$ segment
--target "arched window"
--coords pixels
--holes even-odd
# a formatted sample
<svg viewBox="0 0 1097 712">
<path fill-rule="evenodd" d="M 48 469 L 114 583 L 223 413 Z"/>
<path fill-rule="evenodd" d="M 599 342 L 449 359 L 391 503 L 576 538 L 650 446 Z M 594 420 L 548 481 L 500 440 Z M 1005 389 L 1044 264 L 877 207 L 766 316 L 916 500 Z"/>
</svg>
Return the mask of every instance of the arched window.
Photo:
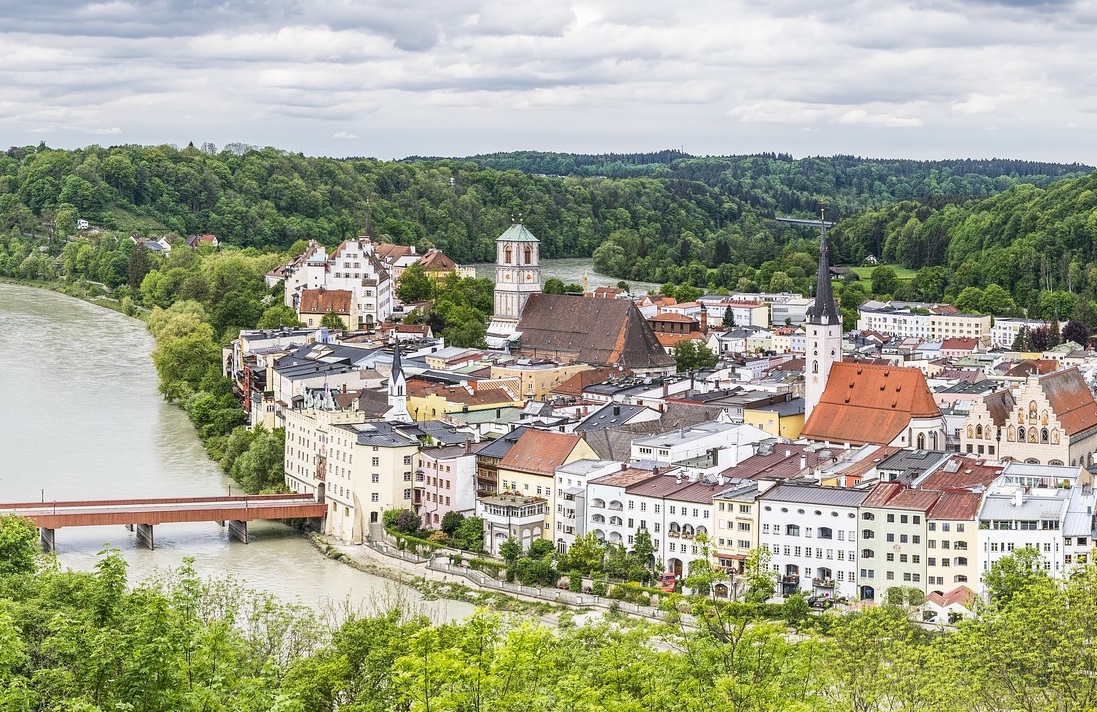
<svg viewBox="0 0 1097 712">
<path fill-rule="evenodd" d="M 513 260 L 513 252 L 511 246 L 507 245 L 504 249 L 504 264 L 511 264 Z"/>
<path fill-rule="evenodd" d="M 1018 442 L 1024 442 L 1026 433 L 1024 426 L 1017 428 L 1017 436 Z"/>
<path fill-rule="evenodd" d="M 786 526 L 786 534 L 789 536 L 800 536 L 800 529 L 799 525 L 790 524 Z"/>
<path fill-rule="evenodd" d="M 975 427 L 975 437 L 978 439 L 982 439 L 983 435 L 983 429 L 981 423 Z"/>
<path fill-rule="evenodd" d="M 875 518 L 873 513 L 868 512 L 864 512 L 862 515 L 862 519 L 867 521 L 871 521 Z"/>
<path fill-rule="evenodd" d="M 865 529 L 861 531 L 862 539 L 874 539 L 874 532 L 869 529 Z"/>
<path fill-rule="evenodd" d="M 819 373 L 818 372 L 818 362 L 814 361 L 813 360 L 812 367 L 812 372 L 815 374 Z"/>
<path fill-rule="evenodd" d="M 924 433 L 919 433 L 917 437 L 917 449 L 922 449 L 923 451 L 926 447 L 926 439 Z"/>
<path fill-rule="evenodd" d="M 1050 441 L 1049 435 L 1049 431 L 1046 427 L 1041 429 L 1040 436 L 1040 440 L 1042 444 L 1048 444 Z"/>
<path fill-rule="evenodd" d="M 862 549 L 861 552 L 861 559 L 873 558 L 874 554 L 873 550 L 869 549 Z"/>
<path fill-rule="evenodd" d="M 969 580 L 967 576 L 962 574 L 954 576 L 954 583 L 965 583 Z"/>
<path fill-rule="evenodd" d="M 528 265 L 532 263 L 532 247 L 528 245 L 524 249 L 524 263 Z"/>
<path fill-rule="evenodd" d="M 832 529 L 828 527 L 820 527 L 817 531 L 818 539 L 832 539 L 833 537 Z"/>
</svg>

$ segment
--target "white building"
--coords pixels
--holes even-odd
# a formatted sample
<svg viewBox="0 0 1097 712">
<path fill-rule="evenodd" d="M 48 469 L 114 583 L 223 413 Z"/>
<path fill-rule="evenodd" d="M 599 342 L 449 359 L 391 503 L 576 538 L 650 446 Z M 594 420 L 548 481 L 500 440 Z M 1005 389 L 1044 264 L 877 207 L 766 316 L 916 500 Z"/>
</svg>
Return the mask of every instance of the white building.
<svg viewBox="0 0 1097 712">
<path fill-rule="evenodd" d="M 707 422 L 661 434 L 633 439 L 631 455 L 634 460 L 652 460 L 662 463 L 674 463 L 698 457 L 717 449 L 730 451 L 722 456 L 721 461 L 726 466 L 731 466 L 754 454 L 754 445 L 774 438 L 768 433 L 752 425 Z"/>
<path fill-rule="evenodd" d="M 515 336 L 517 325 L 529 296 L 542 291 L 542 280 L 539 253 L 539 241 L 522 223 L 515 223 L 496 239 L 496 259 L 494 301 L 494 312 L 487 330 L 486 341 L 490 348 L 504 348 Z"/>
<path fill-rule="evenodd" d="M 350 325 L 351 329 L 369 328 L 374 324 L 386 321 L 393 311 L 393 281 L 388 267 L 377 256 L 373 242 L 367 235 L 342 243 L 329 257 L 323 247 L 313 241 L 306 252 L 268 275 L 268 282 L 278 277 L 284 280 L 285 304 L 297 310 L 300 304 L 301 292 L 307 289 L 346 290 L 352 293 L 352 310 L 357 322 Z"/>
<path fill-rule="evenodd" d="M 1021 329 L 1026 328 L 1033 330 L 1048 326 L 1048 322 L 1041 320 L 1017 318 L 996 318 L 991 329 L 991 342 L 992 346 L 1004 349 L 1011 350 L 1016 339 Z"/>
<path fill-rule="evenodd" d="M 587 531 L 587 487 L 590 480 L 626 470 L 625 464 L 612 460 L 579 460 L 558 467 L 555 474 L 557 481 L 554 494 L 554 506 L 556 511 L 554 536 L 558 552 L 562 554 L 567 552 L 577 537 L 585 535 Z"/>
<path fill-rule="evenodd" d="M 812 485 L 776 484 L 762 482 L 758 502 L 759 545 L 770 552 L 772 568 L 779 574 L 777 595 L 788 595 L 798 592 L 808 594 L 852 597 L 857 596 L 858 564 L 858 509 L 869 492 L 862 490 Z M 861 562 L 862 569 L 870 565 Z"/>
</svg>

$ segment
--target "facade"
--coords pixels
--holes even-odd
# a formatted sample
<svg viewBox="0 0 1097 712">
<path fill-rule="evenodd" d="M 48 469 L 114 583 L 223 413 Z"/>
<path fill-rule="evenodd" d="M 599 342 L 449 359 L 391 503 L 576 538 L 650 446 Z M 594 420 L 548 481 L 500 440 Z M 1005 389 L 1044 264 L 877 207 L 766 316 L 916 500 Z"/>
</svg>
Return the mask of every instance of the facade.
<svg viewBox="0 0 1097 712">
<path fill-rule="evenodd" d="M 415 472 L 415 484 L 413 498 L 415 509 L 422 519 L 424 528 L 439 529 L 444 516 L 451 511 L 472 516 L 476 505 L 476 460 L 475 449 L 471 442 L 466 445 L 458 445 L 423 449 L 420 453 L 420 466 Z"/>
<path fill-rule="evenodd" d="M 1000 443 L 1000 458 L 1010 457 L 1018 461 L 1051 465 L 1088 466 L 1094 464 L 1094 453 L 1097 449 L 1097 402 L 1076 367 L 1057 371 L 1041 376 L 1030 376 L 1016 395 L 1016 402 L 1012 409 Z M 971 426 L 970 417 L 962 437 L 962 443 L 969 438 L 967 430 Z"/>
<path fill-rule="evenodd" d="M 577 538 L 586 534 L 587 494 L 587 485 L 590 480 L 621 471 L 625 466 L 617 461 L 607 460 L 579 460 L 556 468 L 555 505 L 555 528 L 554 535 L 558 553 L 565 554 Z"/>
<path fill-rule="evenodd" d="M 352 292 L 349 330 L 367 329 L 387 320 L 393 309 L 393 283 L 389 269 L 377 256 L 374 244 L 369 236 L 363 236 L 344 241 L 329 257 L 323 247 L 313 240 L 306 252 L 268 275 L 268 280 L 280 278 L 284 281 L 285 304 L 299 311 L 303 290 L 344 290 Z"/>
<path fill-rule="evenodd" d="M 927 516 L 941 495 L 935 491 L 911 489 L 898 482 L 881 482 L 875 486 L 865 499 L 860 510 L 859 531 L 859 559 L 862 567 L 873 572 L 858 578 L 858 594 L 862 600 L 882 598 L 888 588 L 899 586 L 913 587 L 925 590 L 927 566 Z"/>
<path fill-rule="evenodd" d="M 858 509 L 868 493 L 863 490 L 813 485 L 778 484 L 765 489 L 758 497 L 759 545 L 770 552 L 772 565 L 778 576 L 778 594 L 787 596 L 799 592 L 825 596 L 857 597 L 858 565 Z"/>
<path fill-rule="evenodd" d="M 733 577 L 731 584 L 735 588 L 734 575 L 742 571 L 743 562 L 750 551 L 757 548 L 759 544 L 758 531 L 758 507 L 756 501 L 760 488 L 760 482 L 741 482 L 716 494 L 713 501 L 715 533 L 712 542 L 714 563 Z"/>
<path fill-rule="evenodd" d="M 578 373 L 592 369 L 584 364 L 559 364 L 550 360 L 516 359 L 504 364 L 492 364 L 490 376 L 494 379 L 517 379 L 520 385 L 519 394 L 522 400 L 545 401 L 552 391 Z"/>
<path fill-rule="evenodd" d="M 1048 326 L 1048 322 L 1034 319 L 1012 318 L 996 318 L 991 329 L 991 342 L 992 346 L 1003 349 L 1011 350 L 1016 339 L 1022 328 L 1026 328 L 1030 330 Z"/>
<path fill-rule="evenodd" d="M 499 555 L 501 544 L 512 536 L 521 543 L 523 550 L 528 550 L 533 541 L 543 538 L 547 501 L 543 498 L 522 496 L 514 494 L 506 494 L 478 498 L 476 504 L 476 516 L 482 518 L 484 525 L 484 539 L 485 547 L 491 554 Z"/>
<path fill-rule="evenodd" d="M 539 241 L 522 223 L 515 223 L 496 239 L 496 258 L 494 304 L 494 312 L 488 327 L 486 339 L 490 348 L 505 348 L 515 336 L 518 323 L 530 295 L 542 293 L 542 282 L 539 252 Z"/>
<path fill-rule="evenodd" d="M 981 578 L 979 565 L 978 516 L 983 497 L 983 492 L 942 492 L 939 499 L 927 515 L 926 592 L 946 593 L 958 586 L 976 587 Z"/>
</svg>

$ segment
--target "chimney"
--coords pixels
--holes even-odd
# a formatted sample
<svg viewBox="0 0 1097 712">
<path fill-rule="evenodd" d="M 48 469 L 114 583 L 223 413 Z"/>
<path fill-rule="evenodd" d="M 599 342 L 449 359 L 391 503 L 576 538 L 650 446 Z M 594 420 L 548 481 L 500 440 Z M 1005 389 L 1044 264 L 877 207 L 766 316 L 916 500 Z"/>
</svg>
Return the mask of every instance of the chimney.
<svg viewBox="0 0 1097 712">
<path fill-rule="evenodd" d="M 791 457 L 792 454 L 791 449 L 786 449 L 785 452 L 785 458 L 787 458 Z"/>
<path fill-rule="evenodd" d="M 466 439 L 465 444 L 465 454 L 471 454 L 472 450 L 472 440 L 470 439 Z"/>
<path fill-rule="evenodd" d="M 702 304 L 700 312 L 700 330 L 702 334 L 707 334 L 708 328 L 708 322 L 707 311 L 706 307 Z"/>
<path fill-rule="evenodd" d="M 1012 505 L 1015 507 L 1019 507 L 1022 506 L 1023 500 L 1023 494 L 1021 490 L 1017 489 L 1014 493 L 1012 501 Z"/>
<path fill-rule="evenodd" d="M 620 405 L 614 405 L 613 410 L 613 414 L 616 418 L 616 416 L 620 416 L 621 412 Z"/>
<path fill-rule="evenodd" d="M 807 463 L 806 455 L 801 452 L 800 461 L 800 470 L 802 471 L 806 469 Z"/>
</svg>

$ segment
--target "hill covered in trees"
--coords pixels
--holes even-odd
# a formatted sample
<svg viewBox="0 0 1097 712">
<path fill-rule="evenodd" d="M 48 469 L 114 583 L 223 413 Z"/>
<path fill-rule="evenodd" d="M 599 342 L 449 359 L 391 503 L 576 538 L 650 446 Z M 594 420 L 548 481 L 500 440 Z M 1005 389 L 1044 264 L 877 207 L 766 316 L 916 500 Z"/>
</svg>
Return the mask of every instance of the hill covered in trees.
<svg viewBox="0 0 1097 712">
<path fill-rule="evenodd" d="M 1061 181 L 1044 188 L 1020 184 L 987 199 L 942 205 L 924 201 L 905 201 L 868 211 L 843 221 L 833 232 L 836 252 L 843 261 L 857 262 L 867 254 L 879 254 L 885 261 L 914 269 L 928 279 L 932 272 L 938 298 L 957 299 L 967 289 L 983 290 L 993 284 L 1003 288 L 1032 315 L 1050 318 L 1056 309 L 1062 319 L 1074 318 L 1095 325 L 1093 301 L 1097 295 L 1097 173 Z"/>
<path fill-rule="evenodd" d="M 47 233 L 71 234 L 79 217 L 108 230 L 144 234 L 213 232 L 227 245 L 284 250 L 299 239 L 317 239 L 330 245 L 361 232 L 370 214 L 376 238 L 425 248 L 438 247 L 463 264 L 492 258 L 494 240 L 518 213 L 542 242 L 544 257 L 595 257 L 598 269 L 619 278 L 733 288 L 754 284 L 767 289 L 778 271 L 778 286 L 806 287 L 812 272 L 814 231 L 772 221 L 775 215 L 815 216 L 819 200 L 826 200 L 829 216 L 846 215 L 916 197 L 928 199 L 930 207 L 999 193 L 1016 185 L 1047 186 L 1057 179 L 1086 172 L 1089 167 L 1001 160 L 932 162 L 871 160 L 845 156 L 797 159 L 781 154 L 728 157 L 692 157 L 677 151 L 595 156 L 534 153 L 497 154 L 460 159 L 409 159 L 397 162 L 356 159 L 311 158 L 281 150 L 232 144 L 226 147 L 127 146 L 56 150 L 41 144 L 0 153 L 0 231 L 10 234 Z"/>
</svg>

